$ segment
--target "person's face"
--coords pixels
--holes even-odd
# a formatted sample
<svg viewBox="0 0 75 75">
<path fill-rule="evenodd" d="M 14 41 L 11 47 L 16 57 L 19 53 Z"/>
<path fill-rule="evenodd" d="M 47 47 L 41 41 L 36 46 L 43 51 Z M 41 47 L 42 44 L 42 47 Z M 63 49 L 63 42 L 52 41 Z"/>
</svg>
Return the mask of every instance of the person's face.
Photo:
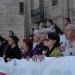
<svg viewBox="0 0 75 75">
<path fill-rule="evenodd" d="M 46 37 L 47 43 L 46 41 L 46 46 L 51 47 L 49 46 L 54 46 L 54 45 L 56 41 L 57 40 L 50 39 L 47 37 L 49 36 Z"/>
<path fill-rule="evenodd" d="M 22 45 L 22 46 L 24 50 L 25 51 L 26 51 L 28 47 L 24 41 Z"/>
<path fill-rule="evenodd" d="M 65 33 L 66 39 L 69 40 L 74 38 L 75 36 L 75 31 L 73 31 L 73 29 L 71 25 L 68 25 L 66 28 Z"/>
<path fill-rule="evenodd" d="M 41 42 L 42 41 L 46 40 L 46 38 L 47 34 L 42 33 L 40 37 Z"/>
<path fill-rule="evenodd" d="M 9 34 L 7 33 L 5 33 L 5 38 L 8 42 L 9 36 Z"/>
<path fill-rule="evenodd" d="M 66 19 L 64 19 L 64 25 L 65 27 L 68 23 Z"/>
<path fill-rule="evenodd" d="M 29 31 L 31 35 L 33 32 L 33 30 L 31 29 Z"/>
<path fill-rule="evenodd" d="M 35 43 L 36 42 L 41 38 L 39 37 L 38 37 L 35 33 L 33 38 Z"/>
<path fill-rule="evenodd" d="M 46 24 L 46 26 L 50 26 L 49 23 L 49 21 L 47 21 Z"/>
<path fill-rule="evenodd" d="M 9 37 L 8 41 L 9 45 L 13 46 L 11 45 L 15 44 L 15 41 L 11 38 Z"/>
</svg>

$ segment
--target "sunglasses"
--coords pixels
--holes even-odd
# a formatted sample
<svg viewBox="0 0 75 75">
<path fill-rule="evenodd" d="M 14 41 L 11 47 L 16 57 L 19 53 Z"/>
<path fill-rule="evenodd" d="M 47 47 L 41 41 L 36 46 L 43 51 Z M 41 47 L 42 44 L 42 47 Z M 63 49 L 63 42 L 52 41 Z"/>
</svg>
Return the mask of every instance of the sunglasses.
<svg viewBox="0 0 75 75">
<path fill-rule="evenodd" d="M 49 41 L 49 39 L 45 39 L 48 41 Z"/>
</svg>

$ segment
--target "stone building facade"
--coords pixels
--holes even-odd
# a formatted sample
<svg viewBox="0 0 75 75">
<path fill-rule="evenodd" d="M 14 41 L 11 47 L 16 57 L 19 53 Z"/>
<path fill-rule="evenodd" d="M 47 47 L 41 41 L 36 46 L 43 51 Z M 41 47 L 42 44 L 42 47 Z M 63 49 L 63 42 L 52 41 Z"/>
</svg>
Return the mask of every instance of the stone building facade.
<svg viewBox="0 0 75 75">
<path fill-rule="evenodd" d="M 75 0 L 0 0 L 0 34 L 3 35 L 3 31 L 6 30 L 13 30 L 15 33 L 20 39 L 21 40 L 20 43 L 21 44 L 23 38 L 27 37 L 29 34 L 29 27 L 36 27 L 35 21 L 36 23 L 38 20 L 45 19 L 53 19 L 54 22 L 57 23 L 58 26 L 63 30 L 64 28 L 63 23 L 63 19 L 66 17 L 70 17 L 72 21 L 74 18 L 75 20 Z"/>
<path fill-rule="evenodd" d="M 0 33 L 2 36 L 5 30 L 10 30 L 14 31 L 15 35 L 16 35 L 20 38 L 18 39 L 23 39 L 25 35 L 24 36 L 25 33 L 24 32 L 25 30 L 23 29 L 27 28 L 25 26 L 25 20 L 24 16 L 25 18 L 24 13 L 25 10 L 21 10 L 21 5 L 24 6 L 25 2 L 25 0 L 0 0 Z M 20 42 L 21 44 L 21 41 Z"/>
<path fill-rule="evenodd" d="M 75 20 L 75 8 L 74 10 L 75 6 L 74 3 L 75 5 L 75 0 L 30 0 L 33 1 L 33 10 L 35 11 L 34 15 L 38 14 L 38 10 L 39 12 L 38 8 L 39 10 L 42 6 L 43 10 L 42 9 L 43 13 L 43 16 L 45 16 L 41 18 L 44 19 L 53 19 L 54 22 L 57 23 L 58 26 L 63 30 L 64 30 L 63 21 L 63 20 L 65 17 L 69 17 L 71 20 L 71 22 L 74 18 Z M 42 19 L 40 18 L 37 19 L 39 20 L 34 20 L 38 17 L 35 16 L 31 18 L 34 22 L 40 20 Z M 35 4 L 35 2 L 36 2 L 36 3 Z M 41 7 L 40 8 L 40 6 L 41 6 Z M 36 10 L 37 10 L 37 11 L 36 12 Z M 39 13 L 39 15 L 40 15 L 40 14 Z M 33 20 L 33 18 L 34 18 L 34 19 Z"/>
</svg>

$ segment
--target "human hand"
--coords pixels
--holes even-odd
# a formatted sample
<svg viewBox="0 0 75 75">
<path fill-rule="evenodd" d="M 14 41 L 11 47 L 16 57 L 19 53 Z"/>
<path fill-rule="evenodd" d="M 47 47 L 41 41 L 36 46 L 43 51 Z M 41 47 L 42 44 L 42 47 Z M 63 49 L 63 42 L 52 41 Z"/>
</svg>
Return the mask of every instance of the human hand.
<svg viewBox="0 0 75 75">
<path fill-rule="evenodd" d="M 27 56 L 26 59 L 28 62 L 30 58 L 30 56 Z"/>
<path fill-rule="evenodd" d="M 7 61 L 11 61 L 11 58 L 7 58 Z"/>
<path fill-rule="evenodd" d="M 41 60 L 44 60 L 45 55 L 41 55 L 38 57 L 41 62 L 43 61 Z"/>
<path fill-rule="evenodd" d="M 34 55 L 32 58 L 32 59 L 35 63 L 36 60 L 37 63 L 38 55 Z"/>
</svg>

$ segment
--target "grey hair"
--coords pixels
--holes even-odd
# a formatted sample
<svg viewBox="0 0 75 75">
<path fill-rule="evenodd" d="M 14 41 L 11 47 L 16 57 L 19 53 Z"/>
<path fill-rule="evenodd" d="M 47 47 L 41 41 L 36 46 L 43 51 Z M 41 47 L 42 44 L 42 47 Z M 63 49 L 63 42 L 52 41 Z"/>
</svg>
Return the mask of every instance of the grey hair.
<svg viewBox="0 0 75 75">
<path fill-rule="evenodd" d="M 75 32 L 75 24 L 71 24 L 73 32 L 74 30 Z"/>
<path fill-rule="evenodd" d="M 75 31 L 75 24 L 71 23 L 72 24 L 69 24 L 72 28 L 73 31 Z"/>
<path fill-rule="evenodd" d="M 34 33 L 35 35 L 36 33 L 37 37 L 40 37 L 41 36 L 40 32 L 41 34 L 41 30 L 35 30 Z"/>
<path fill-rule="evenodd" d="M 41 33 L 47 34 L 52 31 L 48 28 L 45 29 L 43 29 L 42 28 Z"/>
<path fill-rule="evenodd" d="M 14 34 L 15 33 L 11 30 L 7 30 L 4 32 L 9 34 L 9 36 L 13 36 Z"/>
</svg>

